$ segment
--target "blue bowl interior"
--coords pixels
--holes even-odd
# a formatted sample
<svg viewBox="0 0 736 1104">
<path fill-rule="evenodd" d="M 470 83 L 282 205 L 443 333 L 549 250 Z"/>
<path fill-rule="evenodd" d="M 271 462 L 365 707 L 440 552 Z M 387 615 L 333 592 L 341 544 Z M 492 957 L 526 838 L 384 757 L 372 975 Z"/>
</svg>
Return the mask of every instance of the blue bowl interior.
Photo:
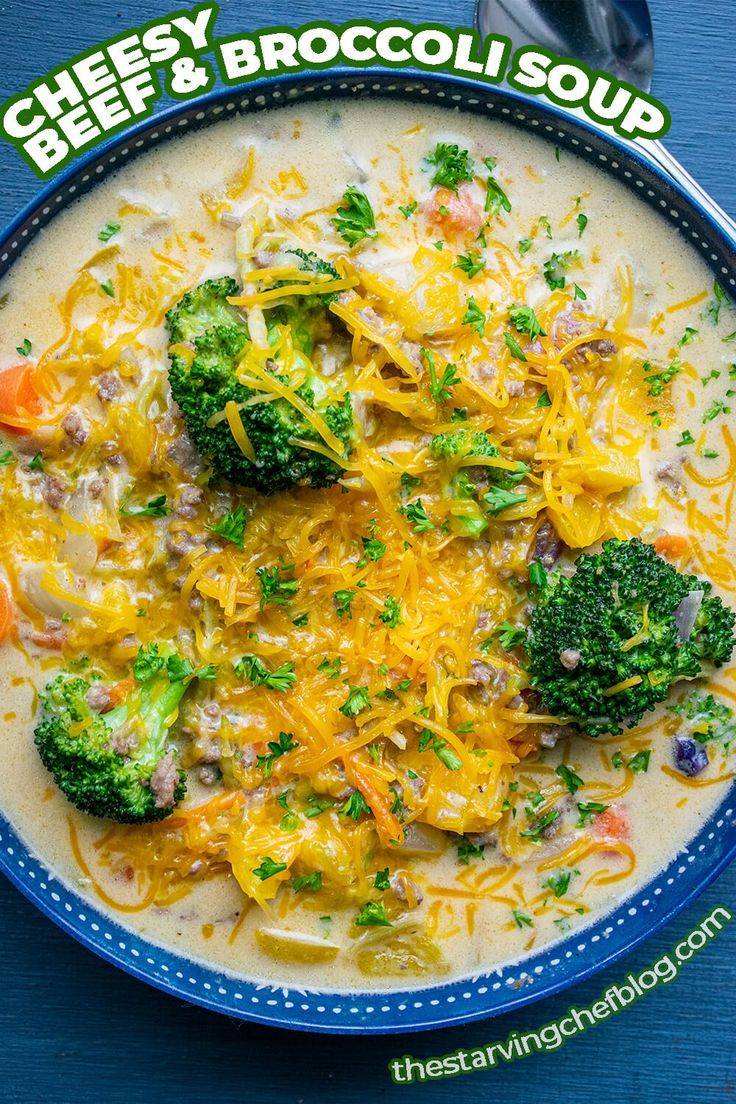
<svg viewBox="0 0 736 1104">
<path fill-rule="evenodd" d="M 736 802 L 732 786 L 711 819 L 687 848 L 660 875 L 598 922 L 523 960 L 471 978 L 416 989 L 357 993 L 302 991 L 237 978 L 163 948 L 125 930 L 55 877 L 29 850 L 5 818 L 0 814 L 0 869 L 43 913 L 97 954 L 144 981 L 178 997 L 227 1014 L 272 1025 L 323 1032 L 384 1033 L 435 1028 L 500 1014 L 554 993 L 584 979 L 621 957 L 692 902 L 736 855 Z M 91 152 L 50 184 L 32 204 L 19 214 L 0 238 L 0 277 L 4 274 L 35 235 L 63 208 L 121 165 L 168 138 L 236 114 L 325 99 L 365 97 L 391 97 L 458 108 L 490 117 L 536 133 L 560 147 L 598 165 L 657 210 L 694 245 L 723 287 L 736 294 L 736 253 L 696 201 L 640 156 L 554 108 L 465 79 L 375 71 L 369 74 L 334 70 L 325 76 L 305 75 L 254 82 L 240 91 L 219 92 L 161 114 Z"/>
</svg>

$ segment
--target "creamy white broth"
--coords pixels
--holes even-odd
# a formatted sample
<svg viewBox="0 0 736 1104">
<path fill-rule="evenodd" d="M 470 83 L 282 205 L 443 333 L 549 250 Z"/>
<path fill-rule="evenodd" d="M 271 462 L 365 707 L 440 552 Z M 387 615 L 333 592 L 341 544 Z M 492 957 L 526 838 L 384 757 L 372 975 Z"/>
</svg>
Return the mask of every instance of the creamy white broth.
<svg viewBox="0 0 736 1104">
<path fill-rule="evenodd" d="M 634 276 L 633 309 L 628 331 L 644 343 L 649 360 L 668 363 L 687 326 L 699 329 L 693 341 L 679 349 L 688 367 L 671 383 L 675 417 L 666 428 L 640 431 L 641 482 L 627 497 L 651 508 L 640 535 L 651 542 L 659 532 L 696 535 L 698 547 L 687 569 L 709 575 L 730 604 L 733 573 L 724 572 L 736 550 L 728 526 L 730 483 L 706 487 L 690 478 L 690 470 L 715 478 L 726 469 L 723 429 L 728 414 L 703 424 L 703 415 L 716 397 L 723 397 L 733 347 L 722 340 L 734 326 L 731 310 L 724 304 L 718 326 L 700 317 L 712 295 L 712 277 L 692 250 L 647 207 L 600 172 L 538 140 L 475 117 L 384 102 L 286 110 L 222 123 L 141 157 L 57 217 L 24 254 L 0 288 L 9 297 L 0 315 L 0 368 L 17 364 L 16 347 L 28 336 L 36 356 L 61 338 L 64 328 L 57 307 L 80 269 L 102 248 L 96 234 L 110 221 L 123 227 L 110 241 L 121 253 L 96 258 L 90 270 L 95 280 L 117 279 L 116 260 L 150 273 L 154 254 L 175 257 L 169 306 L 192 283 L 236 270 L 233 228 L 214 221 L 200 198 L 203 193 L 217 197 L 255 149 L 254 173 L 245 193 L 229 201 L 236 214 L 262 191 L 289 221 L 313 220 L 316 250 L 321 227 L 347 185 L 358 183 L 370 197 L 377 215 L 417 196 L 419 236 L 432 245 L 421 208 L 429 186 L 421 159 L 441 140 L 472 149 L 478 164 L 488 155 L 497 158 L 496 174 L 513 199 L 513 207 L 492 236 L 513 251 L 537 227 L 534 249 L 540 268 L 547 251 L 584 250 L 586 263 L 570 277 L 583 282 L 591 305 L 602 317 L 618 311 L 617 269 L 628 264 Z M 231 873 L 192 883 L 189 893 L 167 907 L 122 913 L 103 902 L 71 851 L 68 820 L 70 815 L 86 862 L 102 891 L 125 906 L 141 898 L 137 877 L 99 865 L 96 846 L 107 826 L 71 810 L 39 762 L 32 740 L 37 692 L 62 663 L 58 652 L 34 645 L 19 614 L 20 641 L 11 640 L 0 649 L 0 687 L 4 704 L 0 732 L 5 768 L 0 777 L 0 806 L 28 844 L 62 879 L 130 929 L 236 974 L 299 985 L 354 988 L 423 984 L 433 975 L 365 976 L 357 953 L 380 937 L 372 928 L 355 937 L 354 908 L 329 907 L 330 925 L 320 924 L 323 902 L 284 912 L 277 901 L 270 919 L 248 902 Z M 671 763 L 670 737 L 680 722 L 663 707 L 622 738 L 567 737 L 541 756 L 545 763 L 568 763 L 586 781 L 585 800 L 596 800 L 596 780 L 615 788 L 625 774 L 604 764 L 605 750 L 651 748 L 650 765 L 623 794 L 636 864 L 632 874 L 615 881 L 588 880 L 625 869 L 621 855 L 593 853 L 576 862 L 564 915 L 554 904 L 527 925 L 512 918 L 510 898 L 524 916 L 554 867 L 538 868 L 562 848 L 563 839 L 552 837 L 514 871 L 500 849 L 489 845 L 482 860 L 459 865 L 455 846 L 430 860 L 413 857 L 406 864 L 425 897 L 406 923 L 416 926 L 431 913 L 445 965 L 436 976 L 468 975 L 520 957 L 596 919 L 646 882 L 689 843 L 723 796 L 730 775 L 717 755 L 699 781 L 724 778 L 712 785 L 689 785 L 661 769 Z M 287 963 L 261 949 L 254 933 L 263 928 L 300 932 L 343 948 L 332 961 Z M 166 361 L 167 339 L 160 312 L 138 338 L 137 372 L 141 387 Z M 381 236 L 361 248 L 360 263 L 409 287 L 406 258 Z M 528 304 L 538 309 L 549 292 L 541 276 L 528 287 Z M 684 471 L 680 433 L 690 425 L 696 442 Z M 206 800 L 210 791 L 192 778 L 187 805 Z M 96 324 L 91 304 L 75 321 L 80 330 Z M 733 693 L 733 670 L 727 667 L 714 681 Z M 93 393 L 79 403 L 94 418 L 99 407 Z M 472 892 L 467 879 L 497 869 Z M 574 215 L 580 208 L 589 219 L 581 235 Z M 539 230 L 539 215 L 547 217 L 555 238 Z M 22 440 L 6 435 L 9 447 L 29 451 Z M 499 886 L 493 901 L 484 896 L 483 884 Z M 701 459 L 695 449 L 719 451 L 719 458 Z M 714 369 L 722 374 L 704 386 L 700 379 Z M 525 763 L 516 768 L 522 792 Z"/>
</svg>

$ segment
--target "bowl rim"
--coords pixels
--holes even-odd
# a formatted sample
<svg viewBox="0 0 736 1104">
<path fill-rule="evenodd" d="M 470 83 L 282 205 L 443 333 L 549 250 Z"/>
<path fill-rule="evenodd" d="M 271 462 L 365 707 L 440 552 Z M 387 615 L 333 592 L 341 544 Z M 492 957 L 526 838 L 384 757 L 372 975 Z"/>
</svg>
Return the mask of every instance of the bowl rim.
<svg viewBox="0 0 736 1104">
<path fill-rule="evenodd" d="M 337 1034 L 383 1034 L 437 1029 L 503 1014 L 570 988 L 616 962 L 690 905 L 736 856 L 736 824 L 729 804 L 735 785 L 725 789 L 720 804 L 689 844 L 672 858 L 665 869 L 593 923 L 523 959 L 449 981 L 439 981 L 411 989 L 366 990 L 361 993 L 311 988 L 292 992 L 280 984 L 240 978 L 135 934 L 82 898 L 43 865 L 0 810 L 0 870 L 47 917 L 97 955 L 161 991 L 218 1012 L 271 1026 Z M 549 120 L 553 127 L 592 142 L 577 154 L 596 164 L 595 147 L 602 145 L 658 186 L 660 194 L 672 198 L 696 214 L 711 238 L 701 244 L 711 250 L 715 239 L 724 254 L 705 256 L 706 264 L 725 259 L 736 268 L 736 248 L 697 198 L 639 150 L 556 106 L 498 85 L 442 73 L 380 67 L 367 69 L 340 68 L 259 78 L 240 86 L 218 87 L 204 95 L 174 104 L 95 146 L 50 180 L 0 232 L 0 251 L 16 243 L 0 260 L 7 271 L 45 221 L 30 228 L 38 213 L 49 207 L 49 221 L 75 197 L 61 194 L 88 172 L 91 188 L 117 169 L 104 159 L 179 120 L 232 101 L 236 108 L 220 119 L 265 110 L 304 103 L 311 84 L 320 91 L 320 99 L 350 99 L 348 89 L 406 100 L 408 86 L 417 85 L 460 93 L 458 100 L 425 99 L 431 104 L 468 110 L 464 96 L 486 97 L 510 105 L 504 121 L 512 126 L 531 114 Z M 669 894 L 670 902 L 638 925 L 639 930 L 614 941 L 613 950 L 592 954 L 555 978 L 537 982 L 525 969 L 537 957 L 559 956 L 550 962 L 566 961 L 614 932 L 612 922 L 623 925 L 619 912 L 638 913 L 630 904 L 644 894 L 666 893 L 654 884 L 674 884 L 673 871 L 684 872 L 683 855 L 690 864 L 706 847 L 704 840 L 709 826 L 719 829 L 726 823 L 723 853 L 682 892 Z M 501 1003 L 481 999 L 465 1004 L 463 989 L 485 978 L 489 983 L 477 996 L 505 990 Z M 293 101 L 284 95 L 277 103 L 252 104 L 263 90 L 296 89 Z M 348 1004 L 351 1000 L 372 1000 L 358 1018 L 343 1017 L 343 1008 L 330 1009 L 333 1003 Z M 446 1010 L 426 995 L 451 992 Z M 518 979 L 492 980 L 510 969 L 522 971 Z M 282 1001 L 254 995 L 263 991 L 286 994 Z M 195 984 L 191 974 L 212 978 L 210 984 Z M 155 962 L 147 953 L 155 954 L 163 974 L 146 967 Z M 150 139 L 154 147 L 175 134 Z M 299 1009 L 300 993 L 311 1000 Z M 248 111 L 241 106 L 244 93 L 248 98 Z M 236 983 L 243 994 L 229 994 Z M 202 126 L 218 121 L 202 119 Z M 522 988 L 523 980 L 536 983 Z M 390 1011 L 394 1017 L 375 1015 Z M 149 147 L 141 141 L 141 154 Z"/>
</svg>

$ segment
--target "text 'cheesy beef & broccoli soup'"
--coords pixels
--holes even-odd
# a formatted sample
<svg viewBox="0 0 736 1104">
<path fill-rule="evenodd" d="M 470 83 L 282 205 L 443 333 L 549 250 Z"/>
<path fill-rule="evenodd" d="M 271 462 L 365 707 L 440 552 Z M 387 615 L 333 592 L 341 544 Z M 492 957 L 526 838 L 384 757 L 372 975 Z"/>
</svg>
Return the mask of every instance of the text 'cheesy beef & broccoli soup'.
<svg viewBox="0 0 736 1104">
<path fill-rule="evenodd" d="M 411 986 L 508 962 L 584 926 L 644 883 L 689 842 L 730 785 L 736 731 L 733 650 L 736 312 L 692 250 L 637 198 L 566 152 L 483 119 L 386 101 L 292 109 L 226 121 L 145 154 L 59 216 L 28 249 L 0 288 L 0 684 L 1 808 L 34 850 L 74 888 L 135 932 L 244 976 L 335 988 Z"/>
</svg>

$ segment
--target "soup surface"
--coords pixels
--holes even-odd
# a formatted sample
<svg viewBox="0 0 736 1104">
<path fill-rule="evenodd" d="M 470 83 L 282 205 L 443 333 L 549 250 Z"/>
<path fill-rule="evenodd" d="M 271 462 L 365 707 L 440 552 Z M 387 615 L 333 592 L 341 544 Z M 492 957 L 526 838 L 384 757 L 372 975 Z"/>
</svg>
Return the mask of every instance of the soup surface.
<svg viewBox="0 0 736 1104">
<path fill-rule="evenodd" d="M 640 538 L 677 569 L 708 579 L 727 606 L 733 605 L 736 557 L 731 516 L 736 456 L 732 427 L 736 314 L 696 255 L 637 198 L 566 152 L 477 117 L 383 101 L 282 110 L 218 124 L 140 158 L 53 220 L 0 287 L 1 771 L 0 806 L 28 843 L 63 879 L 135 932 L 246 977 L 330 988 L 405 986 L 492 968 L 581 928 L 647 881 L 693 837 L 731 782 L 735 668 L 728 662 L 676 684 L 657 710 L 593 736 L 547 706 L 529 669 L 525 643 L 532 609 L 585 550 L 597 552 L 605 540 Z M 45 686 L 59 674 L 84 681 L 88 712 L 66 721 L 75 740 L 130 713 L 110 740 L 120 765 L 135 758 L 154 684 L 174 697 L 147 791 L 155 823 L 121 824 L 77 811 L 54 785 L 33 744 Z M 213 417 L 206 384 L 185 410 L 190 435 L 168 388 L 170 355 L 182 381 L 199 366 L 233 364 L 238 386 Z M 621 651 L 624 664 L 655 637 L 645 602 Z M 183 293 L 222 276 L 206 327 L 196 321 L 200 300 L 178 307 Z M 677 612 L 681 643 L 693 632 L 704 590 Z M 560 663 L 573 676 L 586 659 L 562 641 Z M 605 689 L 611 700 L 643 683 L 638 674 Z"/>
</svg>

